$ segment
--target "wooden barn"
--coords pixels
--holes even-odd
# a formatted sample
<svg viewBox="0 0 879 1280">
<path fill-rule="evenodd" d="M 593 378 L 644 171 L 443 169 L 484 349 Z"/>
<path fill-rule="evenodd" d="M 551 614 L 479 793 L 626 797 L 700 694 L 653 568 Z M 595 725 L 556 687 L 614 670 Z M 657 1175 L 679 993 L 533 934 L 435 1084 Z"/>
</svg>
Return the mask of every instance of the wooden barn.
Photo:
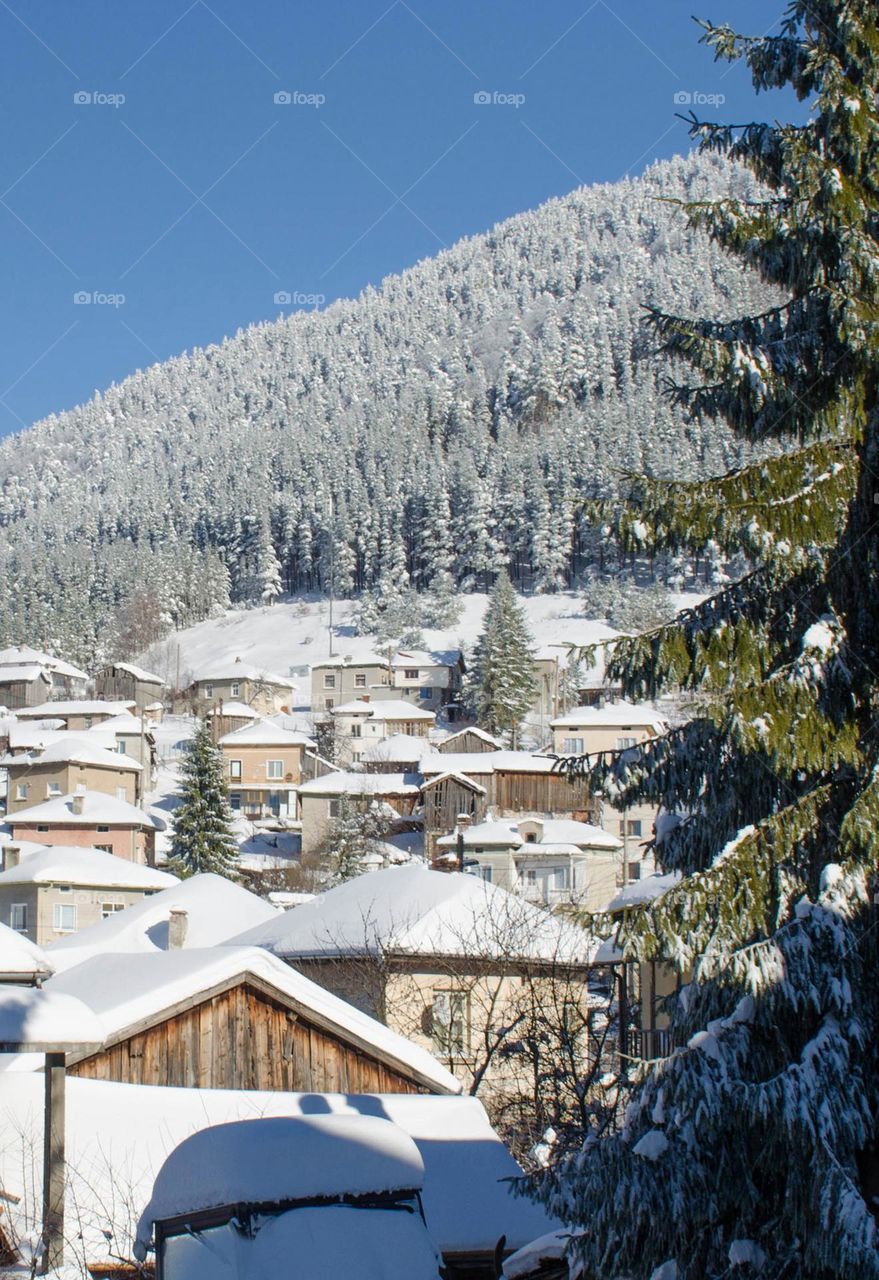
<svg viewBox="0 0 879 1280">
<path fill-rule="evenodd" d="M 199 950 L 183 950 L 94 957 L 50 980 L 46 988 L 78 997 L 98 1014 L 108 1033 L 100 1051 L 68 1058 L 68 1074 L 89 1079 L 148 1085 L 298 1092 L 455 1094 L 461 1086 L 429 1053 L 312 982 L 280 960 L 259 948 L 230 946 Z"/>
<path fill-rule="evenodd" d="M 502 749 L 502 742 L 485 731 L 475 726 L 468 726 L 451 734 L 436 745 L 436 750 L 442 754 L 457 753 L 481 753 L 494 752 Z"/>
<path fill-rule="evenodd" d="M 431 857 L 435 855 L 437 839 L 455 829 L 459 818 L 465 814 L 474 823 L 478 822 L 485 816 L 487 788 L 470 777 L 459 773 L 448 772 L 439 774 L 424 782 L 421 792 L 423 809 L 425 853 Z"/>
</svg>

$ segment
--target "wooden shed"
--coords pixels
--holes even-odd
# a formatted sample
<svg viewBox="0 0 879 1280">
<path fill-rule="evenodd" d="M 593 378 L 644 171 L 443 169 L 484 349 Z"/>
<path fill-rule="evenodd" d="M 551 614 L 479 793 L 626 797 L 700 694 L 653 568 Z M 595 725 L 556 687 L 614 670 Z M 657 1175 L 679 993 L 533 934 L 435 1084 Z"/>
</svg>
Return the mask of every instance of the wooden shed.
<svg viewBox="0 0 879 1280">
<path fill-rule="evenodd" d="M 51 980 L 51 989 L 77 995 L 99 1015 L 108 1032 L 102 1050 L 68 1060 L 69 1074 L 85 1078 L 134 1084 L 202 1088 L 321 1092 L 458 1093 L 460 1085 L 430 1054 L 315 984 L 277 958 L 255 947 L 230 947 L 178 951 L 93 958 Z"/>
<path fill-rule="evenodd" d="M 480 821 L 485 815 L 487 799 L 487 788 L 472 778 L 459 773 L 450 772 L 440 774 L 424 782 L 421 791 L 423 810 L 425 853 L 429 858 L 436 854 L 436 839 L 454 829 L 459 817 L 466 814 L 474 823 Z"/>
</svg>

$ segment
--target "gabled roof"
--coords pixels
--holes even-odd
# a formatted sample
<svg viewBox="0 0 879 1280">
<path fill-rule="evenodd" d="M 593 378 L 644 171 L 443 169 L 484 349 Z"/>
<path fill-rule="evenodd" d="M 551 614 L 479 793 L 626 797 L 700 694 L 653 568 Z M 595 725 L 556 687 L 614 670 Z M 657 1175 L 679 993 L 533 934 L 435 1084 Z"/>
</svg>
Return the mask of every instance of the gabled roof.
<svg viewBox="0 0 879 1280">
<path fill-rule="evenodd" d="M 487 795 L 486 789 L 469 776 L 459 772 L 449 770 L 445 772 L 436 774 L 425 780 L 422 785 L 422 790 L 426 790 L 447 780 L 453 780 L 465 788 L 482 795 Z"/>
<path fill-rule="evenodd" d="M 74 793 L 54 798 L 8 815 L 7 823 L 13 827 L 20 825 L 44 824 L 53 826 L 64 825 L 89 827 L 96 824 L 103 825 L 154 829 L 156 824 L 142 809 L 108 795 L 92 791 L 86 791 L 78 797 L 82 799 L 82 813 L 78 815 L 73 812 Z"/>
<path fill-rule="evenodd" d="M 576 707 L 550 721 L 550 728 L 581 727 L 586 728 L 609 727 L 629 727 L 648 728 L 657 734 L 664 733 L 668 727 L 666 721 L 656 709 L 648 704 L 635 704 L 621 700 L 614 702 L 608 702 L 601 706 L 590 706 Z"/>
<path fill-rule="evenodd" d="M 108 953 L 149 952 L 165 951 L 168 947 L 168 926 L 172 909 L 181 909 L 187 912 L 187 927 L 182 949 L 211 947 L 226 941 L 243 928 L 250 928 L 278 915 L 275 908 L 258 896 L 220 876 L 199 873 L 75 934 L 59 939 L 51 944 L 52 959 L 58 969 L 66 969 L 86 959 Z"/>
<path fill-rule="evenodd" d="M 67 732 L 59 735 L 44 747 L 37 747 L 22 755 L 0 757 L 0 765 L 7 767 L 29 767 L 48 764 L 65 764 L 72 763 L 132 772 L 141 772 L 143 766 L 129 756 L 100 747 L 79 734 Z"/>
<path fill-rule="evenodd" d="M 493 736 L 475 725 L 471 725 L 462 728 L 448 735 L 435 745 L 438 751 L 444 751 L 459 738 L 469 734 L 489 744 L 496 750 L 501 750 L 503 745 L 500 739 Z"/>
<path fill-rule="evenodd" d="M 34 649 L 26 645 L 8 647 L 0 651 L 0 667 L 13 666 L 21 664 L 36 664 L 69 678 L 85 681 L 89 679 L 88 674 L 69 663 L 50 654 Z"/>
<path fill-rule="evenodd" d="M 284 729 L 266 719 L 260 719 L 252 724 L 241 727 L 220 737 L 219 745 L 233 748 L 239 745 L 298 746 L 314 748 L 317 744 L 306 735 Z"/>
<path fill-rule="evenodd" d="M 588 963 L 595 944 L 582 929 L 476 876 L 458 873 L 441 873 L 411 865 L 360 875 L 232 940 L 237 943 L 262 946 L 288 960 L 388 954 L 431 957 L 502 958 L 506 960 Z"/>
<path fill-rule="evenodd" d="M 281 686 L 288 689 L 298 689 L 296 683 L 289 679 L 248 663 L 242 662 L 240 658 L 232 660 L 221 661 L 199 672 L 192 683 L 219 682 L 242 680 L 257 681 Z"/>
<path fill-rule="evenodd" d="M 24 936 L 4 925 L 0 925 L 0 981 L 16 981 L 27 982 L 47 977 L 54 971 L 54 967 L 45 952 Z"/>
<path fill-rule="evenodd" d="M 419 793 L 421 780 L 419 774 L 373 774 L 349 772 L 340 770 L 298 785 L 299 796 L 324 796 L 331 797 L 345 795 L 366 796 L 407 795 Z"/>
<path fill-rule="evenodd" d="M 427 739 L 420 737 L 399 733 L 377 741 L 371 741 L 361 755 L 361 762 L 392 762 L 417 763 L 423 754 L 431 749 Z"/>
<path fill-rule="evenodd" d="M 465 847 L 491 847 L 515 849 L 517 853 L 537 853 L 562 850 L 578 853 L 583 849 L 613 851 L 622 848 L 622 841 L 616 836 L 595 825 L 567 819 L 519 818 L 515 819 L 491 819 L 468 826 L 463 832 Z M 533 823 L 538 827 L 539 841 L 527 841 L 520 828 L 524 823 Z M 456 832 L 441 837 L 436 843 L 443 848 L 455 848 L 458 837 Z"/>
<path fill-rule="evenodd" d="M 433 751 L 423 756 L 420 765 L 421 772 L 427 776 L 449 772 L 464 774 L 489 775 L 497 772 L 552 773 L 555 761 L 552 757 L 531 752 L 498 750 L 500 751 L 459 753 Z"/>
<path fill-rule="evenodd" d="M 8 664 L 0 667 L 0 686 L 15 683 L 32 683 L 42 677 L 49 685 L 51 681 L 44 668 L 38 665 L 14 665 Z"/>
<path fill-rule="evenodd" d="M 143 683 L 159 685 L 164 687 L 165 683 L 162 677 L 127 662 L 114 661 L 105 665 L 97 674 L 113 669 L 125 672 L 130 675 L 136 680 Z"/>
<path fill-rule="evenodd" d="M 259 713 L 247 704 L 236 700 L 228 700 L 220 703 L 216 706 L 210 708 L 207 714 L 211 716 L 235 718 L 245 718 L 253 720 L 259 719 Z"/>
<path fill-rule="evenodd" d="M 435 713 L 426 710 L 404 700 L 389 700 L 367 701 L 363 699 L 356 699 L 331 708 L 331 715 L 360 715 L 378 721 L 435 721 Z"/>
<path fill-rule="evenodd" d="M 16 866 L 0 872 L 0 889 L 11 885 L 40 884 L 64 884 L 149 891 L 161 890 L 179 883 L 177 877 L 150 867 L 134 863 L 97 849 L 75 846 L 45 846 L 40 850 L 28 853 Z"/>
<path fill-rule="evenodd" d="M 174 1009 L 197 1000 L 215 988 L 252 975 L 273 989 L 297 1010 L 335 1035 L 371 1053 L 425 1085 L 447 1093 L 460 1093 L 461 1085 L 431 1054 L 312 981 L 260 947 L 229 945 L 204 948 L 119 954 L 103 953 L 67 969 L 50 980 L 46 990 L 78 997 L 99 1016 L 111 1043 L 124 1039 L 129 1028 L 163 1020 Z"/>
</svg>

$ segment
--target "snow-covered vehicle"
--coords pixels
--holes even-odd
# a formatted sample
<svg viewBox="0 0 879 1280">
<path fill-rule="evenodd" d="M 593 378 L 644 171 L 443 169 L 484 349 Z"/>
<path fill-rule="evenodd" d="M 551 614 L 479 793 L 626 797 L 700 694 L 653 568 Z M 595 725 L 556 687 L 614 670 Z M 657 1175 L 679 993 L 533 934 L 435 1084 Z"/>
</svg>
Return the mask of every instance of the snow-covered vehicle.
<svg viewBox="0 0 879 1280">
<path fill-rule="evenodd" d="M 357 1115 L 320 1115 L 303 1118 L 263 1118 L 209 1127 L 189 1137 L 168 1156 L 155 1180 L 152 1197 L 139 1223 L 135 1252 L 141 1261 L 154 1248 L 157 1280 L 326 1280 L 330 1275 L 352 1280 L 438 1280 L 441 1262 L 427 1232 L 421 1204 L 424 1167 L 419 1150 L 410 1136 L 388 1120 Z"/>
</svg>

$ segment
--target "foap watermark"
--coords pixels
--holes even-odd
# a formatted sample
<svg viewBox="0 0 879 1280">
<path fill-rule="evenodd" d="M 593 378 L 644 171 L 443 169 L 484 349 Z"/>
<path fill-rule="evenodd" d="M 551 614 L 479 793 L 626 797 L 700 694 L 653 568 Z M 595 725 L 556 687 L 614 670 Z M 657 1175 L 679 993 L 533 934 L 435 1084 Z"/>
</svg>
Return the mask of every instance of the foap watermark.
<svg viewBox="0 0 879 1280">
<path fill-rule="evenodd" d="M 525 95 L 520 93 L 511 93 L 499 91 L 487 91 L 483 90 L 474 92 L 473 97 L 474 104 L 482 106 L 489 105 L 511 106 L 517 109 L 525 103 Z"/>
<path fill-rule="evenodd" d="M 89 305 L 119 307 L 125 304 L 126 298 L 123 293 L 111 293 L 99 291 L 91 291 L 81 290 L 74 293 L 73 298 L 74 305 Z"/>
<path fill-rule="evenodd" d="M 690 91 L 682 90 L 675 93 L 673 97 L 674 104 L 678 106 L 722 106 L 727 99 L 723 93 L 711 93 L 700 91 Z"/>
<path fill-rule="evenodd" d="M 312 292 L 280 290 L 273 294 L 275 304 L 284 306 L 305 307 L 311 307 L 315 308 L 323 305 L 326 299 L 324 294 Z"/>
<path fill-rule="evenodd" d="M 117 109 L 125 103 L 127 96 L 123 93 L 110 93 L 99 91 L 78 91 L 73 94 L 73 103 L 79 106 L 86 105 L 109 106 Z"/>
<path fill-rule="evenodd" d="M 274 93 L 273 98 L 274 105 L 291 106 L 305 106 L 317 109 L 325 104 L 326 98 L 323 93 L 305 92 L 297 90 L 292 91 L 282 90 Z"/>
</svg>

